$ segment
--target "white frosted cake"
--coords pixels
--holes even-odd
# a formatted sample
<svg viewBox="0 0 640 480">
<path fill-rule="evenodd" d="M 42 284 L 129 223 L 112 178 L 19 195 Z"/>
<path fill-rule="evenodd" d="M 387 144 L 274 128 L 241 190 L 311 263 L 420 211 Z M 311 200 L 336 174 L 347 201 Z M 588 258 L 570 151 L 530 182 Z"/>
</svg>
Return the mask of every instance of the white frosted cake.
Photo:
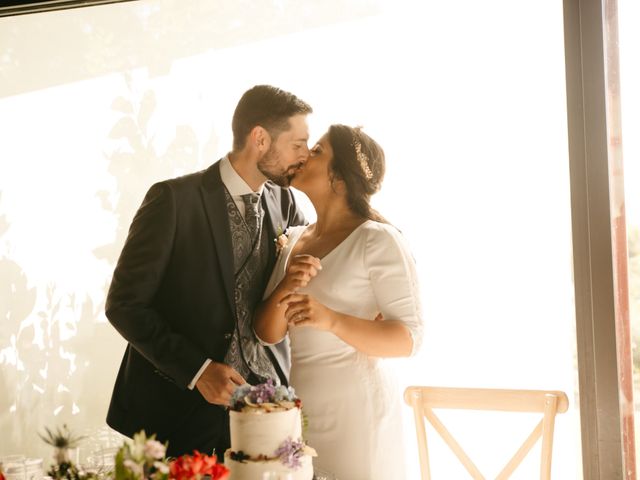
<svg viewBox="0 0 640 480">
<path fill-rule="evenodd" d="M 306 445 L 302 437 L 301 401 L 295 397 L 292 387 L 276 386 L 270 380 L 265 383 L 255 386 L 246 385 L 238 388 L 231 401 L 230 424 L 231 448 L 225 452 L 224 459 L 225 466 L 230 470 L 229 480 L 261 480 L 266 473 L 271 472 L 276 474 L 274 478 L 284 474 L 293 480 L 312 480 L 313 476 L 312 456 L 316 455 L 315 451 Z"/>
</svg>

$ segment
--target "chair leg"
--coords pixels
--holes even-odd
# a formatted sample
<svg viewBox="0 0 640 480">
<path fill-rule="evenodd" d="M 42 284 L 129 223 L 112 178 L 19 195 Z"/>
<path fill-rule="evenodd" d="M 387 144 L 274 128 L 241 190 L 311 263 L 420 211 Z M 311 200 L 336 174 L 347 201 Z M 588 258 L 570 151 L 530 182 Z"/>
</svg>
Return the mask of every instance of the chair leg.
<svg viewBox="0 0 640 480">
<path fill-rule="evenodd" d="M 425 421 L 423 407 L 422 396 L 420 391 L 414 391 L 411 398 L 415 419 L 416 430 L 420 463 L 421 475 L 422 480 L 431 480 L 427 443 Z"/>
<path fill-rule="evenodd" d="M 545 397 L 545 403 L 543 423 L 541 458 L 541 465 L 540 476 L 541 480 L 549 480 L 551 475 L 551 465 L 553 441 L 555 416 L 557 412 L 557 403 L 558 399 L 555 395 L 547 394 Z"/>
</svg>

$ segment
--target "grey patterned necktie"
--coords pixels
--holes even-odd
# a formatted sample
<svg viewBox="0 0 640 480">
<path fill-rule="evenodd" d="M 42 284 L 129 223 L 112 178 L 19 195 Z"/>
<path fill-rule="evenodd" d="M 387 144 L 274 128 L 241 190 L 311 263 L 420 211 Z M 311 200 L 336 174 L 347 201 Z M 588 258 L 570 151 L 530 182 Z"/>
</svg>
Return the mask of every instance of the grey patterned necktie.
<svg viewBox="0 0 640 480">
<path fill-rule="evenodd" d="M 251 193 L 249 194 L 245 194 L 241 196 L 245 206 L 245 219 L 251 235 L 252 241 L 256 238 L 260 229 L 261 218 L 260 205 L 260 194 L 256 193 Z"/>
</svg>

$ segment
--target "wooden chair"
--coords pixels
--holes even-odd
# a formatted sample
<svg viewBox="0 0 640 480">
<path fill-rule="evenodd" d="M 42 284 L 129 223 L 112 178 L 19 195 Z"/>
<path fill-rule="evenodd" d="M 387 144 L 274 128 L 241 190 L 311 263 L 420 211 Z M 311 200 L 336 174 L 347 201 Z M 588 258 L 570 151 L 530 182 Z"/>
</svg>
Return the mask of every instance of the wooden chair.
<svg viewBox="0 0 640 480">
<path fill-rule="evenodd" d="M 457 409 L 514 412 L 535 412 L 542 413 L 543 417 L 531 433 L 495 479 L 498 480 L 507 479 L 526 456 L 538 439 L 542 438 L 540 473 L 541 480 L 550 478 L 555 415 L 568 410 L 568 400 L 566 394 L 560 391 L 516 390 L 468 388 L 453 388 L 418 386 L 406 387 L 404 394 L 405 401 L 414 411 L 422 480 L 431 480 L 425 425 L 424 421 L 425 417 L 443 439 L 474 479 L 485 479 L 476 466 L 434 413 L 432 409 Z"/>
</svg>

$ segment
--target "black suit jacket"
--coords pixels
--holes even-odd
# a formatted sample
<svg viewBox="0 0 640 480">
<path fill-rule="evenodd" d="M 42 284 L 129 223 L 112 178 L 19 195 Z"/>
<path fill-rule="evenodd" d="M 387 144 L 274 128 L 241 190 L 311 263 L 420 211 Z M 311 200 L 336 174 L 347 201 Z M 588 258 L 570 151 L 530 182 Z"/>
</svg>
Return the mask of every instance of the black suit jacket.
<svg viewBox="0 0 640 480">
<path fill-rule="evenodd" d="M 113 428 L 128 436 L 142 429 L 166 439 L 178 425 L 197 410 L 200 416 L 219 418 L 220 406 L 208 405 L 197 389 L 190 391 L 187 387 L 206 359 L 222 362 L 227 351 L 235 324 L 234 282 L 232 244 L 223 185 L 218 162 L 206 170 L 182 177 L 157 183 L 150 188 L 130 227 L 129 233 L 115 270 L 106 302 L 106 317 L 128 342 L 115 384 L 106 422 Z M 265 232 L 273 239 L 289 226 L 302 224 L 304 220 L 291 192 L 268 182 L 265 186 L 262 200 L 265 213 Z M 272 269 L 276 258 L 275 243 L 270 241 L 268 270 Z M 202 417 L 202 425 L 207 425 L 208 419 Z"/>
</svg>

